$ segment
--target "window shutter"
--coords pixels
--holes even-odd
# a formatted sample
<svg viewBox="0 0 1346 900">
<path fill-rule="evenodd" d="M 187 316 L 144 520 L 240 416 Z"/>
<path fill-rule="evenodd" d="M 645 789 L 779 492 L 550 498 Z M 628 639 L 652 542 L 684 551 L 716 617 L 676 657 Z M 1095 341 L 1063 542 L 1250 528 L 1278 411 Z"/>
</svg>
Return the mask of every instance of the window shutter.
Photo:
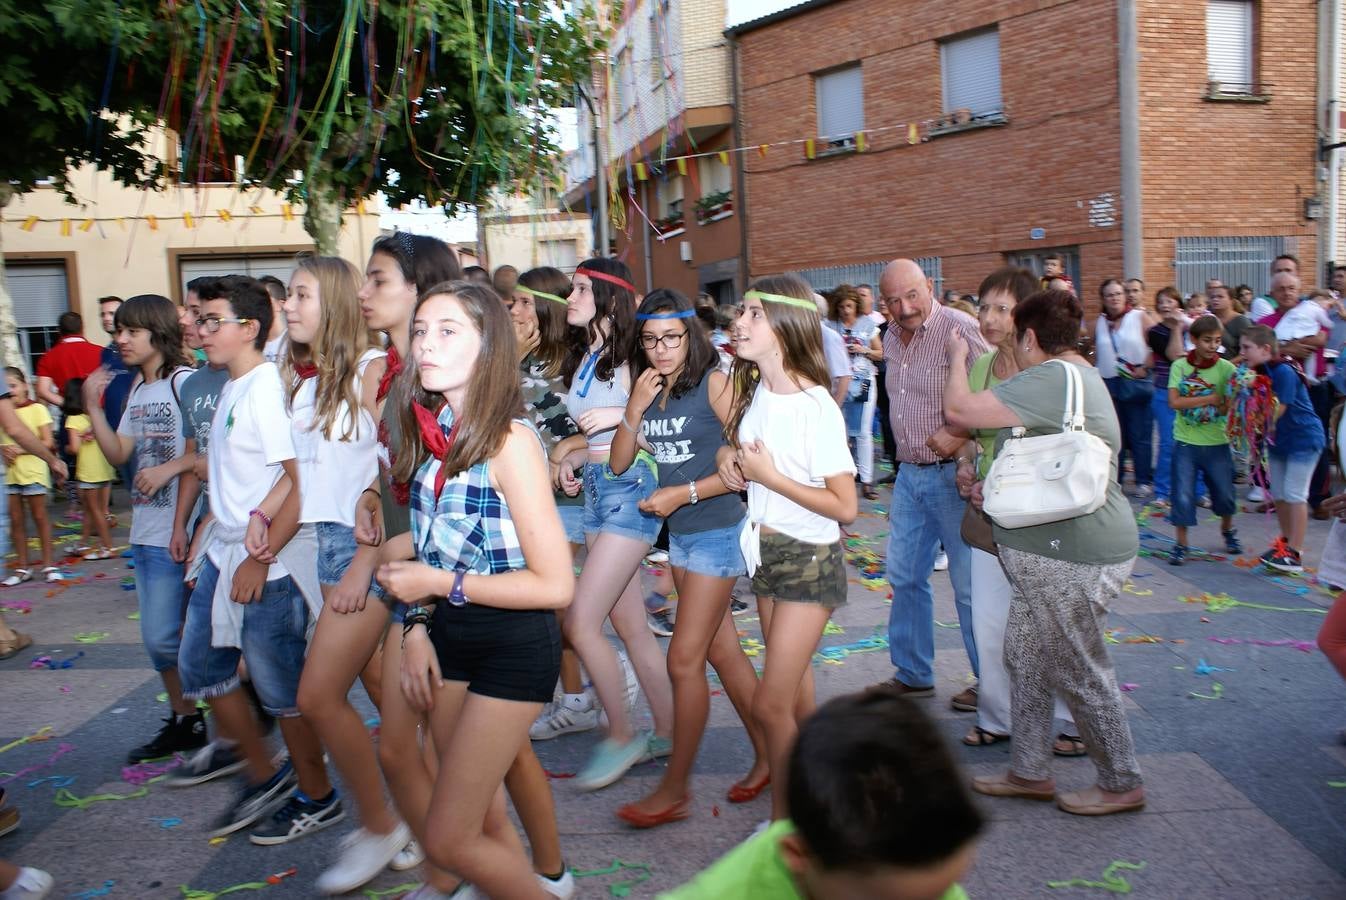
<svg viewBox="0 0 1346 900">
<path fill-rule="evenodd" d="M 1226 92 L 1252 92 L 1252 77 L 1253 3 L 1246 0 L 1209 0 L 1207 7 L 1207 38 L 1208 78 Z"/>
<path fill-rule="evenodd" d="M 1001 92 L 999 42 L 998 30 L 993 29 L 944 42 L 941 46 L 941 55 L 944 110 L 945 114 L 968 108 L 975 117 L 1003 111 Z"/>
<path fill-rule="evenodd" d="M 16 325 L 21 328 L 54 326 L 61 314 L 69 310 L 68 288 L 65 267 L 61 265 L 6 265 L 6 274 Z"/>
<path fill-rule="evenodd" d="M 833 139 L 850 136 L 864 129 L 863 89 L 862 71 L 859 64 L 817 76 L 815 80 L 818 132 L 820 137 Z"/>
</svg>

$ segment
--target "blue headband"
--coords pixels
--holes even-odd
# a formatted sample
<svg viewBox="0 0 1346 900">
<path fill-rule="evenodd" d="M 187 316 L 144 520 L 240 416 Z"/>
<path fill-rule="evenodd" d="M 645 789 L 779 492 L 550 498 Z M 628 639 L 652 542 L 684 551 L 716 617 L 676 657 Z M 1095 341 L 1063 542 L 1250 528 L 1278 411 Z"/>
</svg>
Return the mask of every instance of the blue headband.
<svg viewBox="0 0 1346 900">
<path fill-rule="evenodd" d="M 685 319 L 695 317 L 697 312 L 693 309 L 690 309 L 678 312 L 669 312 L 646 314 L 636 314 L 636 321 L 662 320 L 677 319 Z"/>
</svg>

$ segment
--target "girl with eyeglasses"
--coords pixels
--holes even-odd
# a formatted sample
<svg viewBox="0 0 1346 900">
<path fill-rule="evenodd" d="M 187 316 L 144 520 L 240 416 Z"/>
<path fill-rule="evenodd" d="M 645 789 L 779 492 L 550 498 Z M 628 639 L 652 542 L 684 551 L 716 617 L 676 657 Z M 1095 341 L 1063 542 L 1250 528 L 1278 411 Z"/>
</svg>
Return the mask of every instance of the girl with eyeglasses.
<svg viewBox="0 0 1346 900">
<path fill-rule="evenodd" d="M 708 658 L 751 738 L 757 758 L 750 772 L 727 792 L 730 803 L 752 801 L 769 782 L 764 741 L 750 714 L 757 677 L 741 647 L 729 608 L 733 586 L 746 569 L 738 538 L 745 514 L 742 501 L 719 477 L 715 454 L 725 445 L 724 432 L 734 397 L 728 377 L 718 370 L 718 355 L 688 298 L 675 291 L 660 289 L 647 296 L 639 308 L 637 344 L 643 352 L 633 354 L 634 384 L 612 446 L 609 466 L 618 476 L 627 471 L 641 451 L 651 454 L 658 465 L 658 488 L 638 508 L 664 518 L 669 528 L 669 560 L 679 599 L 677 627 L 668 648 L 667 668 L 673 689 L 673 752 L 661 783 L 650 796 L 619 808 L 617 817 L 641 829 L 687 818 L 690 810 L 690 774 L 710 710 L 705 668 Z"/>
</svg>

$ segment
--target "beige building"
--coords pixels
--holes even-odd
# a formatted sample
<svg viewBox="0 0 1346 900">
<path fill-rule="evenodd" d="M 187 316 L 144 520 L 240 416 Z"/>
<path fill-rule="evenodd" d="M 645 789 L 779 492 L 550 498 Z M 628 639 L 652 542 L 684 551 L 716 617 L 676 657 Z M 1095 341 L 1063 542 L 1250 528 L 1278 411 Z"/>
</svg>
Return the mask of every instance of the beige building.
<svg viewBox="0 0 1346 900">
<path fill-rule="evenodd" d="M 551 266 L 570 274 L 579 262 L 591 256 L 593 247 L 591 218 L 587 214 L 560 209 L 559 204 L 522 195 L 514 195 L 498 199 L 490 209 L 483 209 L 479 214 L 486 263 L 491 269 L 506 264 L 514 266 L 521 272 L 540 266 Z"/>
</svg>

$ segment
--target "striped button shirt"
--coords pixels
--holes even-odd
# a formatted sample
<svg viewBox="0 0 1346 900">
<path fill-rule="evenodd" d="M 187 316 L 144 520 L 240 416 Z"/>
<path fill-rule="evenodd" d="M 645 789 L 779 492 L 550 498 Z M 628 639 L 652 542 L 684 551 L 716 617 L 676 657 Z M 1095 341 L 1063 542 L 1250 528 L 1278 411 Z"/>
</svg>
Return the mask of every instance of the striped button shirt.
<svg viewBox="0 0 1346 900">
<path fill-rule="evenodd" d="M 890 402 L 890 420 L 896 445 L 896 458 L 903 463 L 934 463 L 940 458 L 925 443 L 945 422 L 943 412 L 943 393 L 949 370 L 947 343 L 950 334 L 956 331 L 962 334 L 969 345 L 967 368 L 989 348 L 979 332 L 977 321 L 964 313 L 936 304 L 925 321 L 910 338 L 909 343 L 903 345 L 902 338 L 907 332 L 899 325 L 888 328 L 884 341 L 884 352 L 887 370 L 885 382 Z"/>
</svg>

